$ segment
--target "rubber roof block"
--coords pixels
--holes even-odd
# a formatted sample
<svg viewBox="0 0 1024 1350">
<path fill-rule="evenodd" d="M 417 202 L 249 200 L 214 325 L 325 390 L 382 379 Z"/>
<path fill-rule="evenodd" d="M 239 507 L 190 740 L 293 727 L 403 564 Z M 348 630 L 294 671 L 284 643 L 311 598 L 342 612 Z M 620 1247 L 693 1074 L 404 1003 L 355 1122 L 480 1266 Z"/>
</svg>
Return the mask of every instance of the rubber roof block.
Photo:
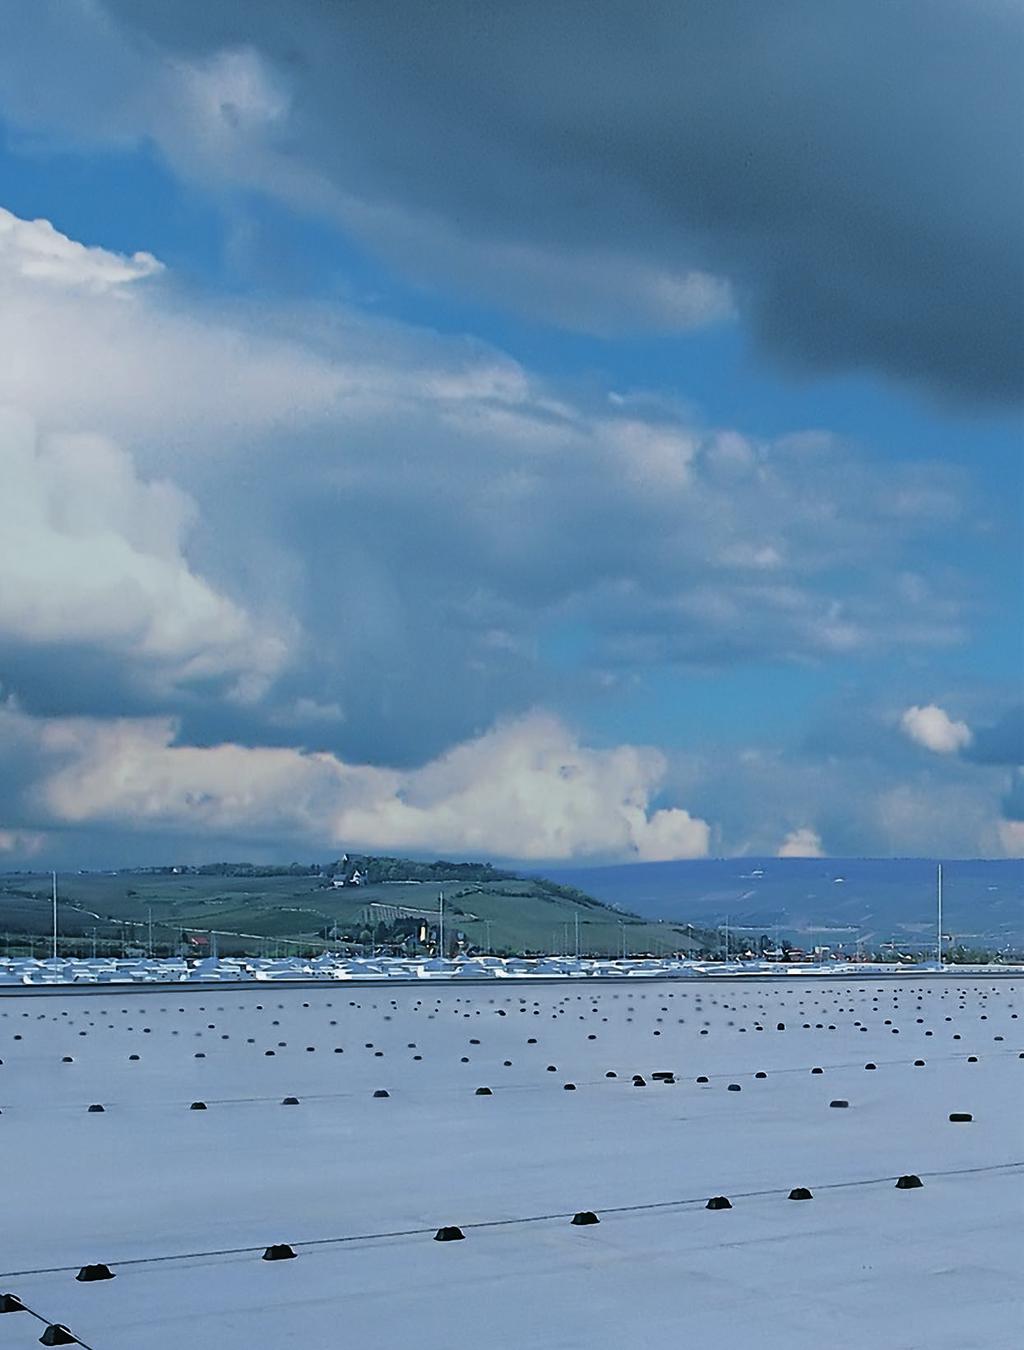
<svg viewBox="0 0 1024 1350">
<path fill-rule="evenodd" d="M 84 1264 L 75 1278 L 79 1282 L 92 1282 L 108 1280 L 115 1278 L 114 1274 L 105 1263 Z"/>
<path fill-rule="evenodd" d="M 45 1329 L 39 1339 L 39 1343 L 45 1346 L 70 1345 L 80 1344 L 77 1339 L 63 1324 L 50 1324 Z"/>
</svg>

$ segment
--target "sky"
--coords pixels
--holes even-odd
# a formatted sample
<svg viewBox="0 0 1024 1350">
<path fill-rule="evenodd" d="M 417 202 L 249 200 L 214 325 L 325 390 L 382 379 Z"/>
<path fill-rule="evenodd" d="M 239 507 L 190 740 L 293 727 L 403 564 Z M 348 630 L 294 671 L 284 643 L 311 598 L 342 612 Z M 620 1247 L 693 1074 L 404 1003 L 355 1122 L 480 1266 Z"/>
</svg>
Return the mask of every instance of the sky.
<svg viewBox="0 0 1024 1350">
<path fill-rule="evenodd" d="M 487 5 L 243 0 L 0 0 L 0 867 L 81 867 L 228 859 L 334 858 L 343 850 L 549 863 L 730 856 L 1020 856 L 1024 851 L 1024 250 L 1024 8 L 1015 0 L 826 5 L 811 0 Z"/>
</svg>

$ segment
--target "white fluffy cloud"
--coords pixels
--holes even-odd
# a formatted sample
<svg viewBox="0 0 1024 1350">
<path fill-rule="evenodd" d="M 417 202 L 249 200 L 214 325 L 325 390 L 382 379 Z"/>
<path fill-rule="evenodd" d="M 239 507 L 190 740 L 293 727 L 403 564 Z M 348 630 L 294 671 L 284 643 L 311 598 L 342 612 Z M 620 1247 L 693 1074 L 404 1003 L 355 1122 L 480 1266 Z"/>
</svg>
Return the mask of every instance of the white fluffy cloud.
<svg viewBox="0 0 1024 1350">
<path fill-rule="evenodd" d="M 284 666 L 289 625 L 251 612 L 198 571 L 188 558 L 188 540 L 201 518 L 195 501 L 164 474 L 144 474 L 133 453 L 111 437 L 119 416 L 130 434 L 156 419 L 175 435 L 175 411 L 194 403 L 198 389 L 211 388 L 224 373 L 223 336 L 201 345 L 202 325 L 170 318 L 166 324 L 138 284 L 163 269 L 150 253 L 124 255 L 73 241 L 44 220 L 26 221 L 0 209 L 0 342 L 6 354 L 0 373 L 0 495 L 5 511 L 0 541 L 0 645 L 77 645 L 115 657 L 152 689 L 215 678 L 242 698 L 255 698 Z"/>
<path fill-rule="evenodd" d="M 111 290 L 161 271 L 163 265 L 150 253 L 140 251 L 128 257 L 99 247 L 88 247 L 63 235 L 47 220 L 23 220 L 0 206 L 0 275 L 13 276 L 27 281 L 48 283 L 67 288 L 79 288 L 96 292 Z"/>
<path fill-rule="evenodd" d="M 123 255 L 80 244 L 44 221 L 23 221 L 4 211 L 0 225 L 0 402 L 26 410 L 49 429 L 100 432 L 136 445 L 174 446 L 179 454 L 199 438 L 206 448 L 220 436 L 234 444 L 257 428 L 298 427 L 315 420 L 352 388 L 344 368 L 320 355 L 314 342 L 270 334 L 252 313 L 247 324 L 177 295 L 171 285 L 152 286 L 148 280 L 161 266 L 147 254 Z"/>
<path fill-rule="evenodd" d="M 809 827 L 800 827 L 791 831 L 785 838 L 777 850 L 777 857 L 800 857 L 819 858 L 825 856 L 821 839 L 815 830 Z"/>
<path fill-rule="evenodd" d="M 705 856 L 710 836 L 709 825 L 680 808 L 651 810 L 651 801 L 665 773 L 664 759 L 656 750 L 626 745 L 605 749 L 586 748 L 557 718 L 536 714 L 505 723 L 417 769 L 397 770 L 345 763 L 334 755 L 228 744 L 203 748 L 174 744 L 175 726 L 165 719 L 112 721 L 60 720 L 40 725 L 38 742 L 45 759 L 61 763 L 36 784 L 36 794 L 54 821 L 67 825 L 90 823 L 218 837 L 264 833 L 339 847 L 437 851 L 534 859 L 593 857 L 667 859 Z"/>
<path fill-rule="evenodd" d="M 6 518 L 0 536 L 0 638 L 26 643 L 100 646 L 146 667 L 154 679 L 176 681 L 227 675 L 263 680 L 273 677 L 285 659 L 285 642 L 273 633 L 263 633 L 245 610 L 215 589 L 190 567 L 182 547 L 195 514 L 195 504 L 169 481 L 141 479 L 129 454 L 100 436 L 38 435 L 29 418 L 0 414 L 0 493 Z"/>
<path fill-rule="evenodd" d="M 934 704 L 922 706 L 915 705 L 906 709 L 901 718 L 900 725 L 904 734 L 917 744 L 935 753 L 942 754 L 952 754 L 967 747 L 972 741 L 972 732 L 965 722 L 952 719 L 942 708 Z"/>
</svg>

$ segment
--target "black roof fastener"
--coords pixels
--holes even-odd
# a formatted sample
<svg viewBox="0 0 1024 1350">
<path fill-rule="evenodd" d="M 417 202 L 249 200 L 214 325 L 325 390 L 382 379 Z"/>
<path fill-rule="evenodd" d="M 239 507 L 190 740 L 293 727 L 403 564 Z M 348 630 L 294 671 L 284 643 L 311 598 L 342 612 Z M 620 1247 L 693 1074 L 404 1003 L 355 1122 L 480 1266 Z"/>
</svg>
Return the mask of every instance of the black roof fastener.
<svg viewBox="0 0 1024 1350">
<path fill-rule="evenodd" d="M 115 1278 L 114 1274 L 105 1263 L 101 1263 L 83 1265 L 75 1278 L 79 1282 L 92 1282 L 108 1280 Z"/>
</svg>

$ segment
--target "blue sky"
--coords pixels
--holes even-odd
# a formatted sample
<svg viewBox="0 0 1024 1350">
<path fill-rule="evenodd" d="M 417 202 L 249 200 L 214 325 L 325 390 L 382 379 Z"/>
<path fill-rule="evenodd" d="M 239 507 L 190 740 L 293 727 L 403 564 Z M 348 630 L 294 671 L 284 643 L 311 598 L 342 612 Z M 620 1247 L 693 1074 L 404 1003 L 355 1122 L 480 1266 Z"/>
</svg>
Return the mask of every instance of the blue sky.
<svg viewBox="0 0 1024 1350">
<path fill-rule="evenodd" d="M 0 860 L 11 866 L 239 856 L 326 856 L 343 848 L 549 861 L 653 859 L 735 853 L 1021 854 L 1018 708 L 1024 664 L 1021 415 L 1020 12 L 999 6 L 815 6 L 597 6 L 503 10 L 485 27 L 468 7 L 295 6 L 47 0 L 11 5 L 0 78 L 0 273 L 8 367 L 0 377 L 7 603 L 0 603 Z"/>
</svg>

